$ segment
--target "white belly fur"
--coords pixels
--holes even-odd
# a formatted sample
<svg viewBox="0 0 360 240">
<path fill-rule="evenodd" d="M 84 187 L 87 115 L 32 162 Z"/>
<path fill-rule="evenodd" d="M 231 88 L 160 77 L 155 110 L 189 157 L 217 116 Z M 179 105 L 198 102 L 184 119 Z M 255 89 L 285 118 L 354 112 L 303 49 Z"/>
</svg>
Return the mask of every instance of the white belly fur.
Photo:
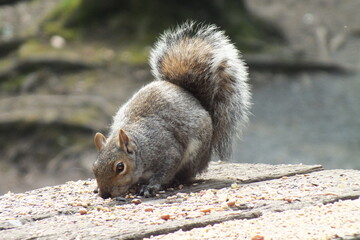
<svg viewBox="0 0 360 240">
<path fill-rule="evenodd" d="M 185 151 L 184 156 L 181 162 L 180 168 L 184 165 L 186 165 L 190 164 L 191 166 L 191 163 L 195 158 L 198 153 L 199 149 L 201 145 L 201 143 L 198 139 L 194 138 L 190 140 L 188 145 Z"/>
</svg>

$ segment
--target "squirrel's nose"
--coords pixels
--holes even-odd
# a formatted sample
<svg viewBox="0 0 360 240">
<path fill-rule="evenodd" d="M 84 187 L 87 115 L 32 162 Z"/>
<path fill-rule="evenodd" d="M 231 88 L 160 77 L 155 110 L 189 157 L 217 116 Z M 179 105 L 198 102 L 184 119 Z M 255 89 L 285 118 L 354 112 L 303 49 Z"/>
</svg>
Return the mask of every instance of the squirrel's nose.
<svg viewBox="0 0 360 240">
<path fill-rule="evenodd" d="M 111 197 L 111 194 L 107 192 L 101 192 L 100 195 L 103 199 L 106 199 Z"/>
</svg>

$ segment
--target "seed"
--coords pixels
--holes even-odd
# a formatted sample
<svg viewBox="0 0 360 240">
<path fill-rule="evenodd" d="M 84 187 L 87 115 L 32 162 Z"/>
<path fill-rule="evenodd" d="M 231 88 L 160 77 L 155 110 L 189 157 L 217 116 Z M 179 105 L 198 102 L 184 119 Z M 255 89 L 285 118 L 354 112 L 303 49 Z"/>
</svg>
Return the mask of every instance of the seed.
<svg viewBox="0 0 360 240">
<path fill-rule="evenodd" d="M 264 240 L 264 237 L 260 235 L 255 235 L 255 236 L 250 239 L 252 240 Z"/>
<path fill-rule="evenodd" d="M 137 205 L 141 204 L 141 200 L 139 199 L 134 199 L 130 202 L 132 203 L 136 205 Z"/>
<path fill-rule="evenodd" d="M 209 208 L 207 209 L 203 209 L 199 211 L 202 212 L 206 214 L 211 212 L 211 209 Z"/>
<path fill-rule="evenodd" d="M 163 214 L 160 218 L 164 220 L 169 220 L 170 219 L 170 215 L 168 214 L 164 215 Z"/>
<path fill-rule="evenodd" d="M 237 202 L 233 201 L 228 201 L 227 204 L 227 206 L 231 207 L 235 206 L 235 203 Z"/>
<path fill-rule="evenodd" d="M 84 215 L 88 213 L 89 212 L 85 209 L 81 209 L 80 211 L 79 209 L 79 213 L 82 215 Z"/>
</svg>

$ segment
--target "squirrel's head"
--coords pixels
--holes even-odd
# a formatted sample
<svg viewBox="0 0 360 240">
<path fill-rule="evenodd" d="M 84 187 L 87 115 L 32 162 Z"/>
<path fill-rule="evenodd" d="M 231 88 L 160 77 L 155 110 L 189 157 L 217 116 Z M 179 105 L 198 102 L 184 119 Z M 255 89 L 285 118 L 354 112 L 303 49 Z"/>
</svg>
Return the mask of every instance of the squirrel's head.
<svg viewBox="0 0 360 240">
<path fill-rule="evenodd" d="M 114 197 L 124 195 L 135 182 L 134 176 L 135 166 L 135 159 L 136 145 L 121 128 L 116 136 L 108 139 L 101 133 L 96 133 L 94 140 L 96 147 L 100 153 L 93 165 L 93 171 L 97 181 L 99 193 L 100 196 L 105 199 L 110 197 Z"/>
</svg>

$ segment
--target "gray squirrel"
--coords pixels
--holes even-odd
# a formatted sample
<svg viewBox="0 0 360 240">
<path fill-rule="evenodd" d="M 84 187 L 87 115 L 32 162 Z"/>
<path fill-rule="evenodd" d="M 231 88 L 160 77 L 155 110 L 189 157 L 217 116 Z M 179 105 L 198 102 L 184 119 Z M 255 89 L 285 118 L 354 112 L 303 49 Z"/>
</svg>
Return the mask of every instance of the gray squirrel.
<svg viewBox="0 0 360 240">
<path fill-rule="evenodd" d="M 187 182 L 206 169 L 213 153 L 217 154 L 224 162 L 231 157 L 232 140 L 235 135 L 239 134 L 248 120 L 251 94 L 247 82 L 248 77 L 247 68 L 241 59 L 238 51 L 225 35 L 214 25 L 203 25 L 192 22 L 187 22 L 174 29 L 166 31 L 160 38 L 152 50 L 150 56 L 150 63 L 155 80 L 142 88 L 118 110 L 114 118 L 108 137 L 100 133 L 95 134 L 94 141 L 99 153 L 97 158 L 92 167 L 97 181 L 99 194 L 103 198 L 124 196 L 132 187 L 137 186 L 137 193 L 146 197 L 154 196 L 160 189 L 175 182 L 180 183 Z"/>
</svg>

